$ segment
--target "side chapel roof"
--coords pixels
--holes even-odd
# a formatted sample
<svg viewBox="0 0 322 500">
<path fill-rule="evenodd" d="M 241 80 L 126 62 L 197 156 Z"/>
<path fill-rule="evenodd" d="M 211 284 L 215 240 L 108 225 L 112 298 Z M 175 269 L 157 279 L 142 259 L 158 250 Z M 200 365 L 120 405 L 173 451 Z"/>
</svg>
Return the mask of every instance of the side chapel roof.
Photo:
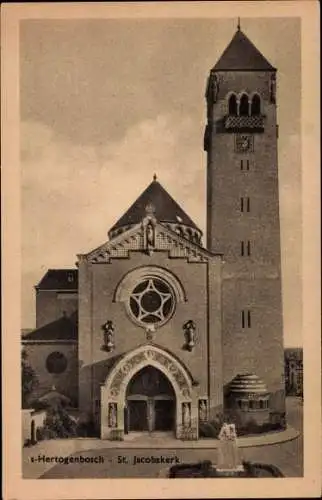
<svg viewBox="0 0 322 500">
<path fill-rule="evenodd" d="M 68 341 L 76 341 L 78 337 L 77 313 L 75 313 L 71 316 L 63 316 L 60 318 L 45 325 L 35 329 L 25 335 L 22 339 L 23 343 L 25 341 L 61 341 L 59 340 Z"/>
<path fill-rule="evenodd" d="M 70 291 L 74 291 L 78 290 L 78 269 L 49 269 L 40 281 L 35 288 L 42 290 L 55 290 Z"/>
</svg>

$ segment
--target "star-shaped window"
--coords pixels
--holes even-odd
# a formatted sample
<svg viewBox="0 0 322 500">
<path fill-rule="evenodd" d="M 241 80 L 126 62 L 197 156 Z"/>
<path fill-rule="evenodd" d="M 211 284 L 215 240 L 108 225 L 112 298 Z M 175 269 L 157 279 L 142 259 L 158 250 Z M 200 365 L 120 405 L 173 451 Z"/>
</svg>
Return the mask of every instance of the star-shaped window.
<svg viewBox="0 0 322 500">
<path fill-rule="evenodd" d="M 136 286 L 131 294 L 129 303 L 131 313 L 138 322 L 146 324 L 163 324 L 169 319 L 173 312 L 174 308 L 174 295 L 170 286 L 164 281 L 158 278 L 150 277 L 141 282 Z"/>
</svg>

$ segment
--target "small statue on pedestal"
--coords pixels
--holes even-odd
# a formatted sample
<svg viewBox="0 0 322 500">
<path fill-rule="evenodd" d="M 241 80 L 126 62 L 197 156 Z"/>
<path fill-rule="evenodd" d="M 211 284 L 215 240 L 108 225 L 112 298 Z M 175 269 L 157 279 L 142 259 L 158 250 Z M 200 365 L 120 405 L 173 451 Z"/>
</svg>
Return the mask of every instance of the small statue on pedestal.
<svg viewBox="0 0 322 500">
<path fill-rule="evenodd" d="M 200 400 L 199 405 L 199 420 L 200 422 L 204 422 L 207 421 L 208 416 L 207 413 L 207 401 L 205 400 Z"/>
<path fill-rule="evenodd" d="M 102 324 L 102 328 L 104 332 L 104 342 L 103 349 L 109 352 L 113 350 L 115 346 L 114 341 L 114 333 L 115 329 L 112 321 L 108 320 L 103 326 Z"/>
<path fill-rule="evenodd" d="M 108 423 L 109 427 L 114 428 L 118 427 L 117 426 L 117 410 L 116 403 L 111 403 L 109 404 Z"/>
<path fill-rule="evenodd" d="M 229 474 L 233 475 L 233 473 L 243 470 L 243 466 L 239 457 L 237 442 L 237 436 L 236 431 L 235 424 L 224 423 L 219 434 L 220 445 L 218 451 L 218 465 L 216 468 L 216 470 Z"/>
<path fill-rule="evenodd" d="M 183 326 L 184 331 L 185 335 L 185 344 L 184 348 L 189 351 L 193 351 L 192 350 L 195 345 L 195 333 L 196 327 L 195 323 L 191 320 L 188 320 Z"/>
<path fill-rule="evenodd" d="M 182 417 L 183 425 L 185 428 L 190 427 L 191 419 L 190 411 L 190 407 L 189 403 L 183 403 L 182 406 Z"/>
</svg>

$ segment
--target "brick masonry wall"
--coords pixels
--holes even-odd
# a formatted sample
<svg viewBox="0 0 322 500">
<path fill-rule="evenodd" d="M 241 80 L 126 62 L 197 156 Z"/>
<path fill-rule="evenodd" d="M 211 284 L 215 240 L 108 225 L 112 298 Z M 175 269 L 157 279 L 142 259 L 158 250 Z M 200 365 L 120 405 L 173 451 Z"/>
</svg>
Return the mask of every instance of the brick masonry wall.
<svg viewBox="0 0 322 500">
<path fill-rule="evenodd" d="M 274 408 L 283 411 L 284 403 L 283 317 L 282 311 L 279 205 L 276 107 L 269 99 L 270 72 L 222 72 L 218 75 L 220 79 L 220 88 L 217 102 L 210 105 L 208 115 L 213 123 L 208 150 L 208 197 L 207 208 L 208 246 L 212 251 L 223 252 L 224 256 L 223 279 L 223 374 L 224 384 L 228 384 L 237 373 L 253 372 L 260 376 L 273 394 L 271 402 Z M 253 134 L 254 148 L 252 152 L 242 153 L 235 151 L 235 134 L 220 130 L 217 126 L 228 112 L 227 97 L 231 91 L 238 93 L 247 92 L 250 96 L 254 91 L 260 95 L 265 126 L 264 132 Z M 251 311 L 251 328 L 242 328 L 241 313 L 242 309 Z M 251 241 L 251 255 L 241 257 L 241 241 Z M 240 197 L 250 197 L 250 212 L 241 212 Z M 249 160 L 249 171 L 241 169 L 240 160 Z"/>
<path fill-rule="evenodd" d="M 77 293 L 65 295 L 64 296 L 60 293 L 56 291 L 38 290 L 36 293 L 36 327 L 38 328 L 56 320 L 62 317 L 65 312 L 68 317 L 78 309 L 78 297 Z"/>
<path fill-rule="evenodd" d="M 131 252 L 129 259 L 113 259 L 110 264 L 91 264 L 81 261 L 79 268 L 80 303 L 79 316 L 80 395 L 80 400 L 83 411 L 93 411 L 91 400 L 100 399 L 100 383 L 104 383 L 110 364 L 114 362 L 118 356 L 146 342 L 146 332 L 143 328 L 135 324 L 129 316 L 124 303 L 113 301 L 115 291 L 122 278 L 130 271 L 141 266 L 154 266 L 163 267 L 175 275 L 185 291 L 187 302 L 177 304 L 175 312 L 168 322 L 156 330 L 154 341 L 159 346 L 169 350 L 183 362 L 200 385 L 198 389 L 203 398 L 209 391 L 207 362 L 209 354 L 207 348 L 208 324 L 208 277 L 209 269 L 207 263 L 187 263 L 186 259 L 170 259 L 167 252 L 158 251 L 149 256 L 140 252 Z M 103 341 L 102 326 L 108 320 L 112 320 L 115 327 L 115 350 L 109 354 L 101 349 Z M 182 325 L 191 318 L 196 324 L 197 343 L 191 353 L 183 349 L 185 339 Z M 219 367 L 221 361 L 220 350 L 212 352 L 212 362 L 213 389 L 221 384 L 217 380 L 221 375 Z M 220 308 L 220 285 L 218 280 L 213 282 L 211 293 L 215 312 Z M 220 314 L 218 313 L 212 327 L 212 337 L 220 337 Z M 92 377 L 94 381 L 93 388 L 89 385 Z M 218 265 L 212 272 L 218 273 Z"/>
<path fill-rule="evenodd" d="M 78 398 L 78 353 L 76 344 L 62 344 L 58 343 L 29 343 L 23 345 L 28 357 L 28 362 L 37 374 L 39 383 L 35 389 L 30 399 L 36 399 L 51 391 L 54 385 L 56 390 L 70 398 L 76 405 Z M 53 352 L 60 352 L 64 354 L 67 359 L 67 368 L 63 373 L 59 374 L 49 373 L 46 367 L 46 363 L 47 357 Z"/>
</svg>

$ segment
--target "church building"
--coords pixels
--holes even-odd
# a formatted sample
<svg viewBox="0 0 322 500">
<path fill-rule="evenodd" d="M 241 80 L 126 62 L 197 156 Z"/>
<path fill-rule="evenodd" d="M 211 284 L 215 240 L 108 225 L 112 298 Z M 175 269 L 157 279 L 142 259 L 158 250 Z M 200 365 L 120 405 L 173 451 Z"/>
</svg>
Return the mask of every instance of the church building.
<svg viewBox="0 0 322 500">
<path fill-rule="evenodd" d="M 39 399 L 54 389 L 91 421 L 102 439 L 125 439 L 130 432 L 168 432 L 180 439 L 198 439 L 202 422 L 211 422 L 224 413 L 245 423 L 252 421 L 259 425 L 284 422 L 285 412 L 283 329 L 277 145 L 278 129 L 276 114 L 276 70 L 238 27 L 235 35 L 210 73 L 206 90 L 207 120 L 204 137 L 204 148 L 207 154 L 207 232 L 204 245 L 201 230 L 164 188 L 156 176 L 139 197 L 108 232 L 108 239 L 99 247 L 78 255 L 76 269 L 49 269 L 36 287 L 36 328 L 23 337 L 22 342 L 30 363 L 40 380 L 32 398 Z"/>
</svg>

